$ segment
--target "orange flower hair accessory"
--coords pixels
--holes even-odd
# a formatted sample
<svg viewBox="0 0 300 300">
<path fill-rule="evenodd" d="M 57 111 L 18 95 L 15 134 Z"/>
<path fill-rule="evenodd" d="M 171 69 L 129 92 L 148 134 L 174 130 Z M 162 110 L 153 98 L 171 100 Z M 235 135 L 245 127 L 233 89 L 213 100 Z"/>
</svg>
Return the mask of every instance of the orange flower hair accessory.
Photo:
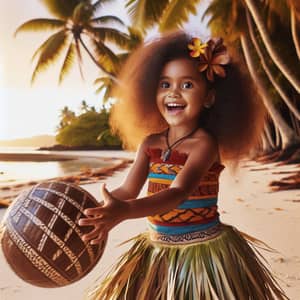
<svg viewBox="0 0 300 300">
<path fill-rule="evenodd" d="M 187 45 L 189 49 L 193 51 L 190 52 L 190 56 L 194 57 L 198 57 L 205 52 L 205 48 L 207 47 L 207 44 L 202 42 L 199 38 L 192 38 L 191 43 Z"/>
<path fill-rule="evenodd" d="M 199 64 L 198 68 L 200 72 L 206 71 L 206 75 L 208 80 L 212 82 L 215 80 L 214 75 L 225 78 L 226 72 L 223 65 L 227 65 L 230 61 L 230 57 L 227 51 L 227 49 L 223 44 L 223 38 L 214 38 L 210 39 L 207 43 L 203 44 L 199 38 L 193 38 L 191 44 L 188 44 L 188 48 L 191 50 L 190 55 L 192 57 L 199 57 Z"/>
</svg>

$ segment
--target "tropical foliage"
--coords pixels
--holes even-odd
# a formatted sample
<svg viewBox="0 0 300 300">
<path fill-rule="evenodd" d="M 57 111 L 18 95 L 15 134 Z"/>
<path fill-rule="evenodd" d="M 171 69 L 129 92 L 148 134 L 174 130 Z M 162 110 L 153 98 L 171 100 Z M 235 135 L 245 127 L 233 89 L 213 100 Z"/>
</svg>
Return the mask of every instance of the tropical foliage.
<svg viewBox="0 0 300 300">
<path fill-rule="evenodd" d="M 64 55 L 63 63 L 60 71 L 59 82 L 61 82 L 67 74 L 72 66 L 76 58 L 79 64 L 82 75 L 82 50 L 83 48 L 93 61 L 100 69 L 104 73 L 111 78 L 115 78 L 119 63 L 117 57 L 114 53 L 106 44 L 106 42 L 112 43 L 119 47 L 126 49 L 130 48 L 132 44 L 129 35 L 115 28 L 107 26 L 110 24 L 116 24 L 124 27 L 124 23 L 118 17 L 111 15 L 106 15 L 98 16 L 98 12 L 107 0 L 100 0 L 93 3 L 89 0 L 41 0 L 55 19 L 38 18 L 30 20 L 18 27 L 16 34 L 25 31 L 36 31 L 55 30 L 36 51 L 33 56 L 33 59 L 38 59 L 32 75 L 32 82 L 34 82 L 39 73 L 49 67 L 52 62 L 57 61 L 60 57 Z"/>
<path fill-rule="evenodd" d="M 271 152 L 277 150 L 283 150 L 275 159 L 279 159 L 289 156 L 294 150 L 299 148 L 300 138 L 300 106 L 299 102 L 300 80 L 299 60 L 300 56 L 300 5 L 298 0 L 212 0 L 203 16 L 210 16 L 209 26 L 213 35 L 223 36 L 228 46 L 238 51 L 257 87 L 269 115 L 261 139 L 264 152 Z M 57 30 L 40 47 L 34 55 L 38 60 L 33 76 L 33 81 L 37 74 L 62 54 L 63 50 L 67 50 L 60 74 L 60 82 L 68 72 L 75 58 L 81 63 L 81 47 L 85 50 L 102 71 L 101 76 L 94 81 L 98 92 L 103 92 L 105 102 L 111 98 L 111 90 L 116 83 L 114 79 L 130 52 L 141 43 L 151 28 L 155 26 L 162 32 L 182 27 L 191 14 L 195 14 L 200 0 L 162 0 L 158 1 L 146 0 L 126 0 L 126 7 L 132 23 L 125 33 L 104 25 L 115 23 L 122 27 L 122 21 L 114 16 L 97 16 L 100 9 L 106 0 L 99 1 L 83 0 L 41 0 L 56 18 L 52 19 L 37 19 L 26 22 L 18 28 L 17 32 L 27 30 Z M 119 46 L 121 50 L 117 55 L 105 44 L 106 40 Z M 67 118 L 61 125 L 65 125 L 69 122 Z M 300 156 L 296 153 L 297 160 Z"/>
<path fill-rule="evenodd" d="M 128 9 L 129 14 L 135 27 L 143 29 L 144 31 L 155 25 L 158 25 L 161 32 L 178 28 L 182 26 L 188 19 L 190 14 L 196 15 L 197 11 L 197 6 L 200 0 L 162 0 L 158 1 L 148 0 L 127 0 L 126 5 Z"/>
<path fill-rule="evenodd" d="M 62 116 L 61 125 L 64 124 L 64 126 L 60 126 L 57 130 L 56 140 L 60 144 L 66 146 L 100 146 L 104 147 L 115 146 L 121 146 L 121 143 L 118 137 L 114 136 L 110 133 L 109 124 L 109 113 L 103 108 L 99 113 L 92 107 L 86 106 L 84 107 L 85 111 L 82 110 L 80 115 L 76 116 L 73 112 L 73 117 L 67 124 L 65 121 L 65 117 L 64 113 L 68 113 L 70 116 L 70 111 L 66 106 L 62 111 L 61 118 Z M 81 104 L 87 104 L 84 100 Z"/>
<path fill-rule="evenodd" d="M 279 0 L 257 1 L 247 0 L 243 1 L 237 0 L 213 0 L 203 16 L 210 16 L 209 25 L 214 35 L 222 35 L 231 46 L 240 49 L 250 73 L 257 86 L 270 117 L 265 126 L 265 130 L 262 136 L 262 143 L 265 153 L 280 149 L 284 150 L 276 159 L 282 158 L 290 154 L 291 150 L 299 147 L 300 139 L 299 123 L 300 117 L 299 95 L 300 85 L 299 52 L 299 43 L 300 25 L 299 10 L 296 9 L 293 1 Z"/>
</svg>

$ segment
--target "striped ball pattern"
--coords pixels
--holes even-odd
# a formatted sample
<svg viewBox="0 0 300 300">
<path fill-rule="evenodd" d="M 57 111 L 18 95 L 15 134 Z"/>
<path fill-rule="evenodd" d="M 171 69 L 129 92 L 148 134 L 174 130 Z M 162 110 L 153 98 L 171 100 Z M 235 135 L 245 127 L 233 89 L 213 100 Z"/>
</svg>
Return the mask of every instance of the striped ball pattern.
<svg viewBox="0 0 300 300">
<path fill-rule="evenodd" d="M 36 286 L 45 287 L 56 287 L 65 286 L 78 280 L 87 274 L 96 264 L 103 254 L 107 238 L 98 245 L 92 245 L 82 240 L 82 235 L 90 231 L 94 227 L 80 227 L 77 223 L 80 218 L 84 217 L 83 212 L 85 208 L 97 206 L 97 202 L 93 196 L 78 186 L 69 183 L 49 181 L 38 184 L 29 190 L 19 195 L 12 204 L 6 214 L 4 221 L 5 227 L 1 242 L 4 255 L 8 263 L 17 275 L 27 282 Z"/>
</svg>

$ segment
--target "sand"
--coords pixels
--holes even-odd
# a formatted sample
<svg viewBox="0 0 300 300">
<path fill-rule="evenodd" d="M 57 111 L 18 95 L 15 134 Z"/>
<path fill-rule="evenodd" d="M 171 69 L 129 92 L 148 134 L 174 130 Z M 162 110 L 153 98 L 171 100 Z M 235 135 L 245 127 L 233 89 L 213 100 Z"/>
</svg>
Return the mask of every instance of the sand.
<svg viewBox="0 0 300 300">
<path fill-rule="evenodd" d="M 297 169 L 296 165 L 292 165 L 277 167 L 273 164 L 261 165 L 252 161 L 245 161 L 237 174 L 233 177 L 227 168 L 220 174 L 219 211 L 223 222 L 234 225 L 239 229 L 262 240 L 271 247 L 276 249 L 278 253 L 263 252 L 270 265 L 271 269 L 278 278 L 283 288 L 291 300 L 298 300 L 300 296 L 300 243 L 299 239 L 300 233 L 300 190 L 295 190 L 275 192 L 270 192 L 269 182 L 280 177 L 272 172 L 285 171 L 293 171 Z M 106 270 L 128 246 L 117 247 L 119 243 L 145 230 L 146 226 L 144 218 L 124 222 L 115 227 L 110 233 L 107 247 L 101 260 L 89 274 L 78 282 L 66 287 L 53 289 L 38 288 L 25 283 L 14 274 L 6 263 L 2 252 L 0 252 L 0 300 L 41 300 L 51 300 L 56 299 L 75 300 L 83 299 L 84 294 L 97 278 L 101 277 Z M 100 200 L 100 195 L 99 191 L 101 182 L 105 181 L 109 189 L 113 189 L 125 178 L 128 168 L 120 172 L 116 172 L 105 180 L 95 183 L 82 186 Z M 2 209 L 0 213 L 0 218 L 6 210 Z M 142 194 L 146 193 L 144 188 Z M 133 156 L 131 153 L 128 157 Z"/>
</svg>

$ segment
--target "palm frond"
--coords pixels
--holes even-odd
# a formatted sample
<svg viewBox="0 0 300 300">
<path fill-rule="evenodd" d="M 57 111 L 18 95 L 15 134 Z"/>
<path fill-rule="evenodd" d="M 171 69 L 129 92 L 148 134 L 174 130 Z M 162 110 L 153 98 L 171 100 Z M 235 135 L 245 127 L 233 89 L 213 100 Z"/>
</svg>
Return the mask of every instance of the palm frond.
<svg viewBox="0 0 300 300">
<path fill-rule="evenodd" d="M 106 88 L 105 85 L 102 85 L 96 89 L 95 94 L 99 94 Z"/>
<path fill-rule="evenodd" d="M 214 15 L 216 11 L 218 11 L 220 9 L 222 10 L 223 9 L 222 4 L 221 6 L 219 0 L 215 0 L 213 1 L 209 4 L 209 5 L 204 11 L 202 16 L 201 21 L 204 21 L 204 18 L 210 16 Z"/>
<path fill-rule="evenodd" d="M 110 42 L 113 43 L 123 49 L 130 49 L 130 45 L 131 41 L 129 35 L 118 30 L 113 28 L 102 27 L 98 27 L 94 28 L 90 27 L 86 30 L 88 30 L 91 32 L 97 37 L 98 41 L 106 42 Z"/>
<path fill-rule="evenodd" d="M 121 65 L 126 61 L 130 54 L 130 52 L 123 52 L 125 53 L 120 53 L 117 55 L 118 59 L 118 60 Z"/>
<path fill-rule="evenodd" d="M 56 19 L 36 18 L 38 19 L 33 19 L 26 22 L 19 26 L 15 32 L 15 37 L 19 32 L 30 31 L 41 31 L 48 30 L 63 29 L 61 28 L 65 26 L 65 21 Z"/>
<path fill-rule="evenodd" d="M 119 62 L 118 58 L 103 42 L 94 40 L 91 40 L 92 46 L 93 44 L 94 51 L 96 58 L 97 61 L 103 68 L 105 70 L 108 72 L 115 74 L 118 70 L 119 66 Z"/>
<path fill-rule="evenodd" d="M 134 26 L 142 30 L 158 22 L 169 2 L 168 0 L 161 0 L 157 1 L 147 0 L 127 0 L 126 7 L 128 9 L 128 13 L 132 20 Z"/>
<path fill-rule="evenodd" d="M 104 92 L 104 93 L 102 97 L 102 101 L 104 104 L 109 101 L 110 97 L 111 99 L 111 94 L 113 85 L 111 84 L 102 84 L 100 87 L 99 86 L 95 92 L 96 94 L 100 94 L 103 90 Z"/>
<path fill-rule="evenodd" d="M 94 8 L 95 11 L 100 8 L 103 4 L 112 2 L 115 0 L 99 0 L 97 1 L 96 1 L 92 4 Z"/>
<path fill-rule="evenodd" d="M 57 17 L 65 20 L 71 17 L 75 8 L 81 1 L 82 0 L 40 0 L 47 8 L 50 13 Z"/>
<path fill-rule="evenodd" d="M 161 18 L 160 19 L 160 31 L 164 31 L 181 27 L 182 24 L 187 21 L 190 14 L 192 14 L 196 15 L 197 11 L 197 4 L 198 4 L 200 0 L 174 0 L 170 2 L 170 3 L 166 8 L 163 13 Z"/>
<path fill-rule="evenodd" d="M 123 21 L 119 18 L 115 16 L 111 15 L 107 15 L 92 19 L 91 22 L 97 24 L 110 24 L 125 25 Z"/>
<path fill-rule="evenodd" d="M 43 70 L 47 69 L 50 63 L 57 59 L 66 45 L 68 36 L 65 30 L 62 30 L 57 33 L 54 34 L 44 43 L 42 49 L 40 46 L 39 57 L 39 58 L 33 73 L 32 76 L 31 82 L 33 83 L 35 81 L 37 74 Z"/>
<path fill-rule="evenodd" d="M 79 39 L 75 39 L 75 46 L 76 52 L 78 59 L 78 63 L 80 74 L 83 81 L 84 79 L 84 78 L 82 66 L 82 58 L 80 46 L 79 41 Z"/>
<path fill-rule="evenodd" d="M 76 24 L 81 25 L 81 26 L 89 23 L 94 13 L 94 9 L 92 5 L 87 1 L 82 1 L 74 8 L 72 16 L 72 21 Z"/>
<path fill-rule="evenodd" d="M 107 85 L 112 83 L 112 82 L 111 78 L 107 77 L 101 77 L 97 78 L 94 82 L 95 85 L 100 84 Z"/>
<path fill-rule="evenodd" d="M 74 43 L 72 42 L 71 42 L 66 55 L 60 72 L 59 79 L 59 84 L 62 82 L 65 77 L 69 72 L 71 68 L 74 63 L 74 59 L 76 54 L 76 48 Z"/>
<path fill-rule="evenodd" d="M 129 33 L 130 39 L 130 49 L 128 50 L 132 50 L 134 49 L 138 46 L 143 43 L 144 37 L 143 32 L 139 29 L 135 27 L 131 27 L 131 26 L 127 28 Z"/>
</svg>

